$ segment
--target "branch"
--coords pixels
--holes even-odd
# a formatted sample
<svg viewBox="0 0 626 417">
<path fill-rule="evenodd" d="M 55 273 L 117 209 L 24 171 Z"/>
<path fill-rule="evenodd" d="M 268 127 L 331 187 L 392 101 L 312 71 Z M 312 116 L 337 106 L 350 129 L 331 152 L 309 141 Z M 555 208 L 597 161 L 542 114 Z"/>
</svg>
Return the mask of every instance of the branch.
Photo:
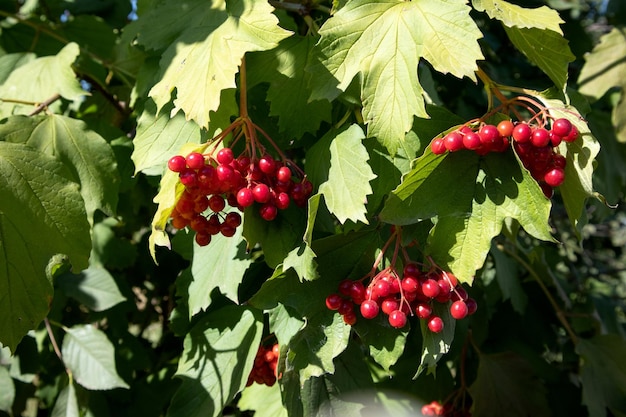
<svg viewBox="0 0 626 417">
<path fill-rule="evenodd" d="M 34 116 L 40 113 L 46 109 L 47 109 L 49 105 L 50 105 L 57 100 L 60 99 L 61 96 L 57 93 L 43 102 L 37 105 L 37 107 L 30 113 L 27 115 L 30 117 Z"/>
</svg>

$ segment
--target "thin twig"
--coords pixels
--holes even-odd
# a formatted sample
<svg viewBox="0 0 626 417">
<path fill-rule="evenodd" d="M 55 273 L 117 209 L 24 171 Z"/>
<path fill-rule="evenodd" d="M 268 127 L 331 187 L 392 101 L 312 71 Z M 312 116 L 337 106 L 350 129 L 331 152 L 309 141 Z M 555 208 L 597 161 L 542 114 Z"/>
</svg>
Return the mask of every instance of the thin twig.
<svg viewBox="0 0 626 417">
<path fill-rule="evenodd" d="M 61 97 L 60 94 L 57 93 L 38 105 L 32 112 L 27 115 L 31 117 L 36 115 L 47 109 L 49 105 L 50 105 Z"/>
</svg>

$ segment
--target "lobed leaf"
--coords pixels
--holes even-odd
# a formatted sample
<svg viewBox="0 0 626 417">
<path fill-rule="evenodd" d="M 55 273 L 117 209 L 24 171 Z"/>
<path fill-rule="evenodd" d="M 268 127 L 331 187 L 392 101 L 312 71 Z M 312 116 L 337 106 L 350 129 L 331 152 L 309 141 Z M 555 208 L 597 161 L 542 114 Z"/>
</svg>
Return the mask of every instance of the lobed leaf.
<svg viewBox="0 0 626 417">
<path fill-rule="evenodd" d="M 91 243 L 88 224 L 83 201 L 77 184 L 68 179 L 69 174 L 60 162 L 24 144 L 0 141 L 0 190 L 0 266 L 0 342 L 13 350 L 28 331 L 36 327 L 47 314 L 52 294 L 52 286 L 46 277 L 46 268 L 52 256 L 60 253 L 68 256 L 75 270 L 81 270 L 87 267 Z"/>
<path fill-rule="evenodd" d="M 563 36 L 556 32 L 549 30 L 543 30 L 535 28 L 529 28 L 509 27 L 505 26 L 504 28 L 507 35 L 516 48 L 524 54 L 529 60 L 540 68 L 552 81 L 559 90 L 564 91 L 567 85 L 569 63 L 573 62 L 575 57 L 570 50 L 568 42 Z"/>
<path fill-rule="evenodd" d="M 117 374 L 115 362 L 115 348 L 104 333 L 92 325 L 78 325 L 71 328 L 66 329 L 66 334 L 63 340 L 62 351 L 65 365 L 70 369 L 76 381 L 85 388 L 92 390 L 108 390 L 116 388 L 130 388 L 128 384 Z"/>
<path fill-rule="evenodd" d="M 473 7 L 477 10 L 486 12 L 490 18 L 500 20 L 506 27 L 533 28 L 552 31 L 562 35 L 562 31 L 560 27 L 564 22 L 560 17 L 557 11 L 545 6 L 529 9 L 501 0 L 472 0 Z"/>
<path fill-rule="evenodd" d="M 317 272 L 316 255 L 307 243 L 303 242 L 299 247 L 292 250 L 284 260 L 283 265 L 284 270 L 291 268 L 295 270 L 300 280 L 312 280 L 316 279 L 320 276 Z"/>
<path fill-rule="evenodd" d="M 436 217 L 437 221 L 428 239 L 428 251 L 439 265 L 446 266 L 463 282 L 472 282 L 475 271 L 482 267 L 491 246 L 491 240 L 500 233 L 505 218 L 515 218 L 527 232 L 538 239 L 553 241 L 548 222 L 551 204 L 544 196 L 537 183 L 510 152 L 502 154 L 491 154 L 481 157 L 472 152 L 460 152 L 437 156 L 428 151 L 417 160 L 412 170 L 404 176 L 402 183 L 393 191 L 380 214 L 380 219 L 391 224 L 405 225 Z"/>
<path fill-rule="evenodd" d="M 372 189 L 368 182 L 376 177 L 368 164 L 369 156 L 362 142 L 364 135 L 361 129 L 356 125 L 352 125 L 347 129 L 337 133 L 330 145 L 331 163 L 327 181 L 319 185 L 319 192 L 323 195 L 329 211 L 335 215 L 342 224 L 348 220 L 361 221 L 367 224 L 366 211 L 365 207 L 367 195 L 372 194 Z"/>
<path fill-rule="evenodd" d="M 222 411 L 245 386 L 254 362 L 255 356 L 261 341 L 263 326 L 263 317 L 260 311 L 238 306 L 227 306 L 209 314 L 196 324 L 185 337 L 183 352 L 179 362 L 176 375 L 182 382 L 172 400 L 167 413 L 168 417 L 182 417 L 219 416 Z"/>
<path fill-rule="evenodd" d="M 449 350 L 455 335 L 456 321 L 450 314 L 449 305 L 440 303 L 434 303 L 433 308 L 433 315 L 441 317 L 444 323 L 443 331 L 439 333 L 434 333 L 428 329 L 427 320 L 420 320 L 420 324 L 423 342 L 420 363 L 414 378 L 415 379 L 426 369 L 428 374 L 434 374 L 438 362 Z"/>
<path fill-rule="evenodd" d="M 222 90 L 236 87 L 235 76 L 246 52 L 266 50 L 276 47 L 280 41 L 291 33 L 279 27 L 277 18 L 272 14 L 273 9 L 268 3 L 251 0 L 227 0 L 208 7 L 204 0 L 190 0 L 184 4 L 184 9 L 189 10 L 194 9 L 197 14 L 192 20 L 195 24 L 181 21 L 156 39 L 168 36 L 173 38 L 161 59 L 161 76 L 149 93 L 157 105 L 158 112 L 170 101 L 172 92 L 176 89 L 173 114 L 180 110 L 184 112 L 187 119 L 195 121 L 200 127 L 207 128 L 209 123 L 209 112 L 218 109 Z M 166 11 L 155 8 L 155 16 L 159 17 Z M 178 1 L 160 6 L 168 10 Z M 163 29 L 163 22 L 157 20 L 159 30 Z M 180 31 L 182 23 L 185 27 Z M 176 18 L 181 19 L 177 13 Z"/>
<path fill-rule="evenodd" d="M 320 28 L 321 39 L 318 45 L 319 63 L 311 66 L 311 71 L 315 71 L 314 92 L 311 99 L 325 98 L 332 101 L 340 91 L 345 91 L 356 75 L 361 74 L 364 121 L 368 124 L 368 136 L 376 137 L 393 155 L 402 144 L 405 133 L 411 128 L 414 116 L 427 117 L 423 95 L 423 89 L 418 80 L 417 69 L 420 58 L 427 59 L 438 72 L 453 74 L 460 78 L 466 76 L 474 80 L 477 60 L 484 59 L 477 41 L 482 35 L 469 14 L 470 8 L 462 2 L 451 0 L 441 0 L 425 2 L 405 2 L 398 0 L 386 0 L 373 3 L 365 0 L 349 1 Z"/>
</svg>

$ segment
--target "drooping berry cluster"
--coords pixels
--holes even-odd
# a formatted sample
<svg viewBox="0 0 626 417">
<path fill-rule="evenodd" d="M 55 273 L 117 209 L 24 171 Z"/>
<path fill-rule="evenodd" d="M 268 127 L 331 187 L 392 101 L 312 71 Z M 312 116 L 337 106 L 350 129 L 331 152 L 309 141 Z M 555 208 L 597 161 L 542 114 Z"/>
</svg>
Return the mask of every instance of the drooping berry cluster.
<svg viewBox="0 0 626 417">
<path fill-rule="evenodd" d="M 296 166 L 290 161 L 275 160 L 270 154 L 264 154 L 261 158 L 251 157 L 245 152 L 235 158 L 232 148 L 221 148 L 214 157 L 212 153 L 207 155 L 194 151 L 186 156 L 177 155 L 168 160 L 168 169 L 179 174 L 179 180 L 186 187 L 171 214 L 172 226 L 178 229 L 189 227 L 196 232 L 195 241 L 202 246 L 209 244 L 212 236 L 220 233 L 226 237 L 234 236 L 236 228 L 242 223 L 241 215 L 236 210 L 225 214 L 226 204 L 241 211 L 258 202 L 260 216 L 265 220 L 270 221 L 277 217 L 278 211 L 288 208 L 292 201 L 299 206 L 304 206 L 312 191 L 312 185 L 299 170 L 294 174 L 290 166 Z"/>
<path fill-rule="evenodd" d="M 501 121 L 498 125 L 482 124 L 478 129 L 465 125 L 431 142 L 431 149 L 434 154 L 442 154 L 446 152 L 454 152 L 465 149 L 474 151 L 482 155 L 491 152 L 502 152 L 507 151 L 512 143 L 525 168 L 529 170 L 534 179 L 539 183 L 545 195 L 549 198 L 553 195 L 553 188 L 560 186 L 565 179 L 565 168 L 566 158 L 558 152 L 557 147 L 563 142 L 573 142 L 578 138 L 579 132 L 575 125 L 565 118 L 553 120 L 549 129 L 543 125 L 527 123 L 523 121 L 515 123 L 509 120 Z"/>
<path fill-rule="evenodd" d="M 260 346 L 255 357 L 253 368 L 247 380 L 247 386 L 251 385 L 255 382 L 260 384 L 264 384 L 268 386 L 273 386 L 277 380 L 277 376 L 276 372 L 279 354 L 279 344 L 275 344 L 270 346 Z"/>
<path fill-rule="evenodd" d="M 340 282 L 337 293 L 329 294 L 325 301 L 328 309 L 339 312 L 346 324 L 353 325 L 357 320 L 355 305 L 364 319 L 372 319 L 378 316 L 380 312 L 387 315 L 389 324 L 396 329 L 406 326 L 409 316 L 415 316 L 426 321 L 428 329 L 436 334 L 444 329 L 444 320 L 435 313 L 435 303 L 447 304 L 451 315 L 455 319 L 462 319 L 476 311 L 478 303 L 471 298 L 452 273 L 444 271 L 433 263 L 427 272 L 423 272 L 417 263 L 407 260 L 400 275 L 395 267 L 397 251 L 401 229 L 396 226 L 395 231 L 381 252 L 382 256 L 391 242 L 396 239 L 396 249 L 390 266 L 376 273 L 381 258 L 377 259 L 370 273 L 358 280 L 344 280 Z"/>
</svg>

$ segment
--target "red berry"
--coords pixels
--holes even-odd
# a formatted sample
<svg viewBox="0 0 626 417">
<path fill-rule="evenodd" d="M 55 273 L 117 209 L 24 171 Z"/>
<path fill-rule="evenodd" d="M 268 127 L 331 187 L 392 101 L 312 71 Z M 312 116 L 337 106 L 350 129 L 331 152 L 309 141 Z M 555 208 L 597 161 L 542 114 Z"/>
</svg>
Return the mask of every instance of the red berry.
<svg viewBox="0 0 626 417">
<path fill-rule="evenodd" d="M 446 152 L 446 147 L 443 138 L 435 138 L 431 143 L 431 150 L 434 154 L 438 155 L 442 154 Z"/>
<path fill-rule="evenodd" d="M 410 276 L 417 277 L 420 275 L 420 271 L 419 266 L 415 263 L 409 263 L 404 266 L 403 273 L 404 276 Z"/>
<path fill-rule="evenodd" d="M 530 140 L 532 134 L 532 130 L 528 124 L 522 122 L 515 125 L 513 129 L 512 136 L 515 141 L 520 143 L 524 143 Z"/>
<path fill-rule="evenodd" d="M 451 316 L 456 319 L 459 320 L 465 318 L 468 314 L 468 307 L 465 301 L 461 300 L 457 300 L 451 304 L 450 311 Z"/>
<path fill-rule="evenodd" d="M 179 179 L 182 184 L 186 187 L 192 187 L 196 185 L 198 181 L 197 179 L 197 175 L 196 171 L 190 168 L 186 168 L 181 172 L 179 174 Z"/>
<path fill-rule="evenodd" d="M 537 128 L 532 132 L 531 142 L 535 147 L 540 148 L 547 146 L 550 142 L 550 137 L 549 133 L 546 129 L 542 128 Z"/>
<path fill-rule="evenodd" d="M 290 181 L 291 179 L 291 170 L 286 166 L 281 166 L 276 172 L 276 180 L 280 182 L 284 182 L 286 183 Z"/>
<path fill-rule="evenodd" d="M 267 221 L 271 221 L 275 219 L 277 215 L 278 211 L 277 207 L 274 205 L 270 203 L 265 203 L 260 209 L 260 214 L 263 219 Z"/>
<path fill-rule="evenodd" d="M 565 172 L 563 168 L 554 168 L 545 173 L 543 180 L 550 186 L 555 187 L 559 186 L 564 182 L 565 178 Z"/>
<path fill-rule="evenodd" d="M 224 222 L 220 226 L 220 232 L 223 236 L 228 237 L 233 237 L 236 232 L 236 228 L 235 228 Z"/>
<path fill-rule="evenodd" d="M 180 155 L 176 155 L 169 159 L 168 164 L 168 169 L 174 172 L 179 173 L 183 171 L 187 166 L 186 165 L 186 161 L 184 157 Z"/>
<path fill-rule="evenodd" d="M 239 213 L 235 212 L 231 212 L 226 215 L 224 222 L 225 223 L 234 228 L 235 228 L 241 225 L 242 221 L 241 215 Z"/>
<path fill-rule="evenodd" d="M 254 200 L 259 203 L 266 203 L 270 200 L 271 196 L 270 190 L 268 186 L 266 184 L 262 183 L 255 186 L 252 191 L 253 192 Z"/>
<path fill-rule="evenodd" d="M 371 300 L 366 300 L 361 303 L 360 307 L 360 311 L 362 316 L 367 319 L 372 319 L 376 317 L 378 315 L 379 311 L 379 306 L 375 301 Z"/>
<path fill-rule="evenodd" d="M 481 140 L 481 143 L 484 145 L 490 146 L 496 143 L 500 136 L 499 132 L 496 126 L 488 124 L 482 126 L 479 130 L 478 134 Z"/>
<path fill-rule="evenodd" d="M 215 194 L 208 199 L 209 208 L 210 207 L 213 212 L 220 212 L 224 209 L 226 204 L 224 199 L 221 195 Z"/>
<path fill-rule="evenodd" d="M 433 279 L 427 279 L 422 285 L 422 292 L 426 297 L 433 298 L 437 297 L 438 294 L 439 296 L 440 290 L 440 286 L 439 288 L 438 282 Z"/>
<path fill-rule="evenodd" d="M 265 155 L 258 161 L 259 168 L 263 173 L 268 174 L 273 174 L 275 170 L 276 166 L 276 162 L 271 155 Z"/>
<path fill-rule="evenodd" d="M 563 137 L 564 137 L 568 136 L 572 128 L 572 125 L 570 121 L 564 118 L 560 118 L 553 121 L 551 130 L 557 135 Z"/>
<path fill-rule="evenodd" d="M 395 310 L 390 313 L 389 316 L 388 320 L 390 325 L 395 328 L 401 328 L 405 326 L 407 322 L 407 317 L 405 313 L 403 311 L 399 310 Z"/>
<path fill-rule="evenodd" d="M 549 131 L 550 143 L 551 147 L 555 147 L 559 146 L 563 139 L 562 137 L 558 135 L 553 131 Z"/>
<path fill-rule="evenodd" d="M 201 153 L 197 152 L 192 152 L 185 158 L 187 166 L 191 169 L 197 170 L 204 166 L 205 160 L 204 162 L 204 157 Z"/>
<path fill-rule="evenodd" d="M 350 288 L 349 295 L 354 303 L 357 304 L 361 304 L 365 298 L 366 294 L 366 290 L 362 282 L 358 281 L 354 281 L 351 286 Z"/>
<path fill-rule="evenodd" d="M 229 165 L 223 164 L 219 164 L 216 168 L 217 179 L 222 183 L 228 184 L 232 183 L 235 178 L 235 172 L 233 168 Z"/>
<path fill-rule="evenodd" d="M 248 188 L 241 188 L 237 193 L 237 201 L 238 205 L 244 208 L 247 207 L 251 206 L 254 202 L 254 198 L 252 190 Z"/>
<path fill-rule="evenodd" d="M 374 287 L 375 292 L 376 292 L 379 297 L 383 298 L 387 296 L 391 293 L 391 287 L 389 282 L 385 280 L 381 279 L 379 279 L 376 283 Z"/>
<path fill-rule="evenodd" d="M 476 300 L 472 298 L 468 298 L 465 302 L 468 308 L 468 315 L 470 315 L 474 314 L 477 310 L 478 306 Z"/>
<path fill-rule="evenodd" d="M 349 296 L 350 294 L 351 289 L 353 280 L 346 279 L 341 281 L 338 287 L 340 293 L 346 296 Z"/>
<path fill-rule="evenodd" d="M 357 318 L 354 312 L 350 312 L 348 313 L 343 315 L 343 319 L 346 324 L 351 326 L 355 324 L 357 320 Z"/>
<path fill-rule="evenodd" d="M 497 126 L 497 129 L 501 137 L 510 137 L 513 131 L 514 125 L 510 120 L 504 120 L 500 122 L 499 122 Z"/>
<path fill-rule="evenodd" d="M 291 200 L 288 194 L 284 192 L 280 192 L 276 197 L 274 200 L 274 202 L 278 209 L 283 210 L 287 209 L 289 206 Z"/>
<path fill-rule="evenodd" d="M 463 149 L 463 137 L 458 131 L 454 131 L 449 133 L 444 136 L 444 143 L 445 147 L 448 151 L 453 152 Z"/>
<path fill-rule="evenodd" d="M 232 149 L 228 148 L 224 148 L 219 151 L 218 150 L 217 156 L 216 158 L 218 163 L 224 165 L 229 165 L 234 159 L 234 155 Z"/>
<path fill-rule="evenodd" d="M 388 315 L 392 312 L 399 309 L 399 302 L 396 298 L 392 297 L 388 297 L 383 300 L 381 304 L 381 308 L 383 312 L 384 313 Z"/>
<path fill-rule="evenodd" d="M 401 284 L 402 290 L 406 292 L 414 292 L 418 291 L 419 285 L 420 287 L 419 281 L 415 278 L 411 276 L 406 276 L 402 279 Z"/>
<path fill-rule="evenodd" d="M 340 295 L 336 294 L 329 294 L 331 295 L 327 296 L 325 302 L 328 309 L 335 311 L 339 309 L 343 301 L 343 299 Z"/>
<path fill-rule="evenodd" d="M 444 326 L 443 320 L 438 316 L 432 316 L 429 321 L 427 325 L 430 331 L 434 333 L 439 333 L 443 330 Z"/>
<path fill-rule="evenodd" d="M 564 169 L 566 165 L 567 162 L 566 157 L 560 154 L 553 154 L 552 160 L 551 162 L 551 166 L 555 168 L 560 168 Z"/>
<path fill-rule="evenodd" d="M 196 233 L 195 238 L 196 243 L 200 246 L 206 246 L 210 243 L 211 239 L 211 235 L 206 233 Z"/>
<path fill-rule="evenodd" d="M 418 303 L 416 307 L 415 308 L 415 312 L 417 316 L 421 319 L 426 319 L 430 317 L 432 313 L 432 308 L 429 304 L 423 303 Z"/>
<path fill-rule="evenodd" d="M 347 313 L 353 312 L 353 303 L 349 300 L 345 299 L 341 299 L 341 304 L 338 309 L 339 314 L 344 315 L 349 314 Z"/>
<path fill-rule="evenodd" d="M 579 134 L 578 128 L 574 125 L 572 125 L 571 129 L 569 134 L 562 139 L 566 142 L 573 142 L 578 138 Z"/>
<path fill-rule="evenodd" d="M 471 150 L 473 150 L 478 149 L 481 145 L 481 140 L 479 135 L 474 132 L 469 132 L 463 136 L 463 145 L 466 149 Z"/>
</svg>

